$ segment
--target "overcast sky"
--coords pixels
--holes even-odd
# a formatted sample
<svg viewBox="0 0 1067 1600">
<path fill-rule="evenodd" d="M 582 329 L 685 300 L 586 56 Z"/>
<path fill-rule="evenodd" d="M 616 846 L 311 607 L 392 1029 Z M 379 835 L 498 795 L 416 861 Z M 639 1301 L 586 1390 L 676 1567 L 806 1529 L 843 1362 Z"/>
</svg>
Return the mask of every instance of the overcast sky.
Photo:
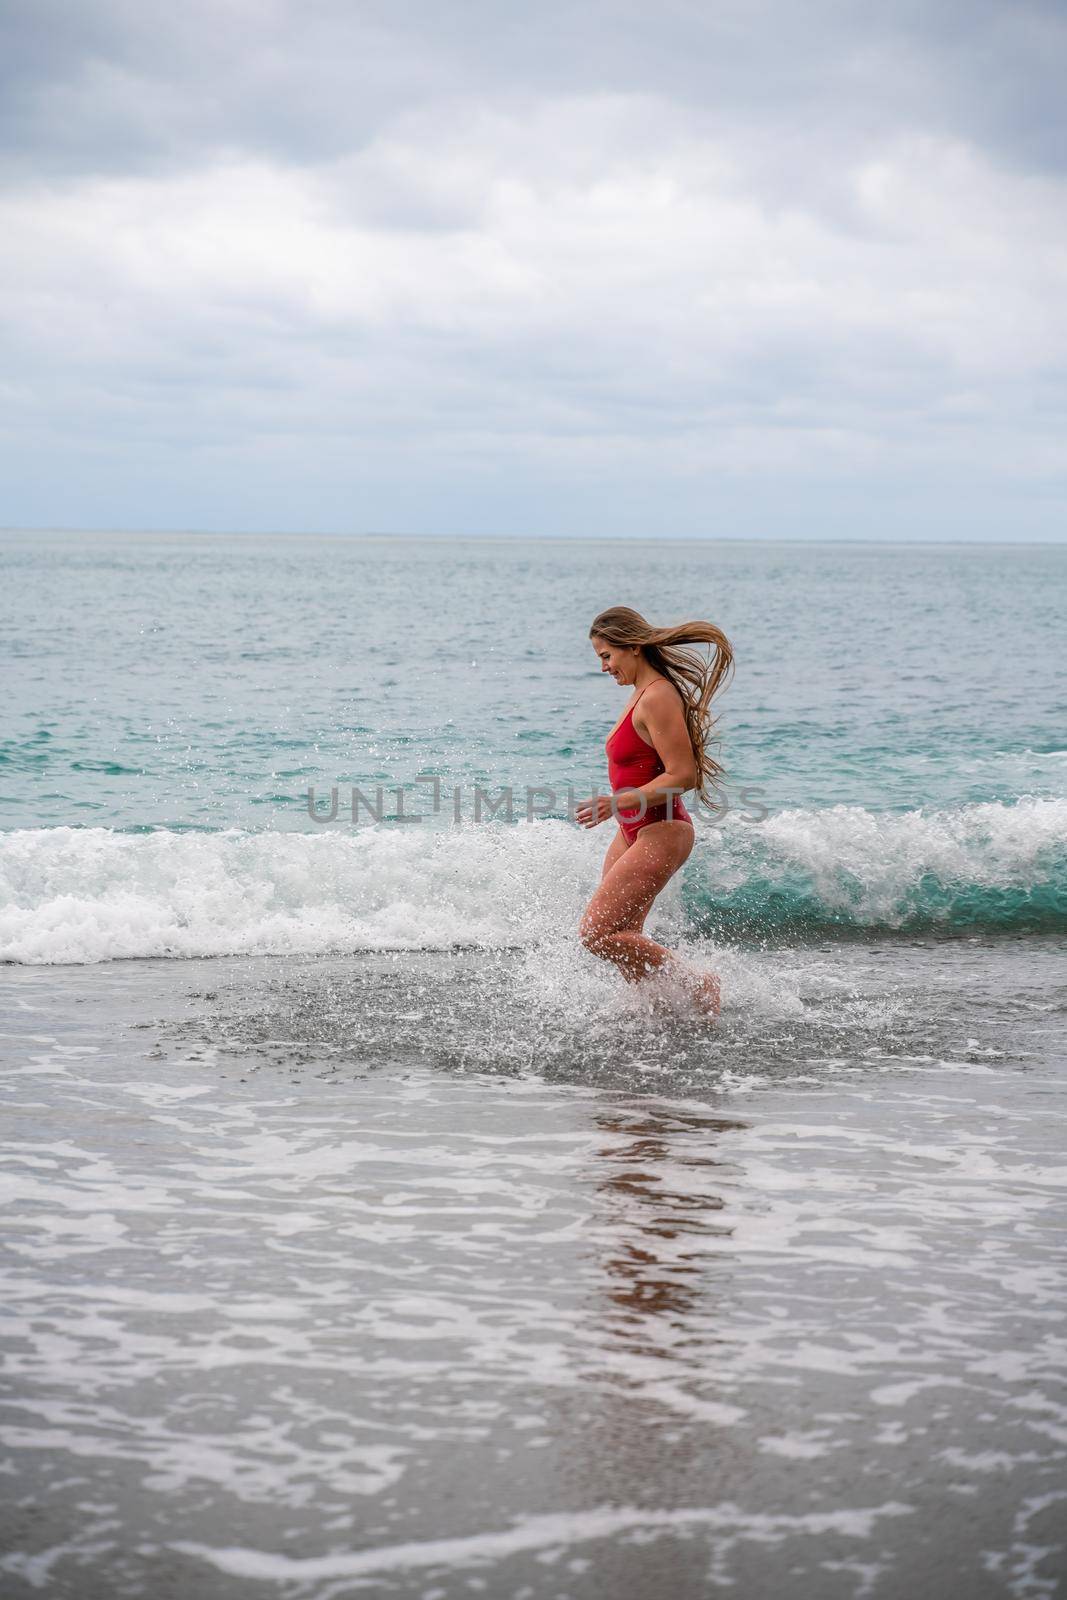
<svg viewBox="0 0 1067 1600">
<path fill-rule="evenodd" d="M 0 0 L 0 312 L 0 525 L 588 535 L 1051 539 L 1067 535 L 1067 5 L 1016 0 L 656 0 L 382 0 Z"/>
</svg>

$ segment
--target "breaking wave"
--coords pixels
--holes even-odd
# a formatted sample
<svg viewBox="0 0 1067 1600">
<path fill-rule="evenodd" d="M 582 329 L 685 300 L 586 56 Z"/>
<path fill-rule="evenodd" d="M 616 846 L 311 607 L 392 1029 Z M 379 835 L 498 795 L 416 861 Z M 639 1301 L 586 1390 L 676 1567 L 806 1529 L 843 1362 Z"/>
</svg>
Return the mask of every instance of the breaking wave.
<svg viewBox="0 0 1067 1600">
<path fill-rule="evenodd" d="M 65 827 L 13 831 L 0 836 L 0 959 L 26 964 L 87 963 L 118 958 L 345 952 L 363 949 L 448 949 L 458 945 L 497 948 L 538 944 L 572 928 L 597 881 L 609 834 L 605 827 L 590 835 L 559 819 L 443 829 L 381 825 L 344 832 L 168 831 L 133 832 Z M 703 825 L 687 866 L 658 902 L 653 925 L 685 935 L 774 940 L 912 932 L 1067 930 L 1067 799 L 1023 799 L 1013 804 L 985 803 L 953 809 L 879 813 L 852 806 L 782 812 L 758 824 L 730 818 L 721 828 Z"/>
</svg>

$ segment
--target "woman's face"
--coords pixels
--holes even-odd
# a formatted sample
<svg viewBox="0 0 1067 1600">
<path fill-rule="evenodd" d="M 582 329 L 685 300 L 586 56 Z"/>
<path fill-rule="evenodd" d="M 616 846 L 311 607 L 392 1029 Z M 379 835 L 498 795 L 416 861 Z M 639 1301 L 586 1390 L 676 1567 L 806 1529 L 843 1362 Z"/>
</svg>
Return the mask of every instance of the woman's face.
<svg viewBox="0 0 1067 1600">
<path fill-rule="evenodd" d="M 600 636 L 593 636 L 592 643 L 595 652 L 601 663 L 601 671 L 613 676 L 619 683 L 630 684 L 634 683 L 638 660 L 638 654 L 632 647 L 614 646 Z"/>
</svg>

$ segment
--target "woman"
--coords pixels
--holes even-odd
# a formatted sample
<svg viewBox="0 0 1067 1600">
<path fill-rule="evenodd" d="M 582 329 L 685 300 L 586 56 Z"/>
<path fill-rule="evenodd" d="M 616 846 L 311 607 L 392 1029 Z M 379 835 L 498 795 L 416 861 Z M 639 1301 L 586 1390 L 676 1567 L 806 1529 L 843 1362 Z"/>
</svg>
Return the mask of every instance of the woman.
<svg viewBox="0 0 1067 1600">
<path fill-rule="evenodd" d="M 605 742 L 612 795 L 595 797 L 576 808 L 578 823 L 591 829 L 614 814 L 620 824 L 605 858 L 601 881 L 582 918 L 579 935 L 586 949 L 616 964 L 628 981 L 635 982 L 669 963 L 692 985 L 699 1004 L 714 1017 L 720 1013 L 719 978 L 683 967 L 673 953 L 643 934 L 643 925 L 655 898 L 690 855 L 696 835 L 680 794 L 694 788 L 707 803 L 723 769 L 709 752 L 713 722 L 708 705 L 732 669 L 732 649 L 720 629 L 705 621 L 690 621 L 671 628 L 655 628 L 630 607 L 614 607 L 596 616 L 589 635 L 603 672 L 634 690 L 623 716 Z M 693 642 L 713 645 L 710 658 L 683 646 Z"/>
</svg>

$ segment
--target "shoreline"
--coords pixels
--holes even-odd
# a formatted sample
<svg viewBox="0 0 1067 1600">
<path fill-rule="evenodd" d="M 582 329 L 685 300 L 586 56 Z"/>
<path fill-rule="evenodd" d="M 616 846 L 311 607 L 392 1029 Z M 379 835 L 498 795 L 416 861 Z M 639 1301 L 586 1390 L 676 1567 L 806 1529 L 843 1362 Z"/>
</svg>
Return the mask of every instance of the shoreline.
<svg viewBox="0 0 1067 1600">
<path fill-rule="evenodd" d="M 755 1030 L 734 1016 L 716 1037 L 697 1042 L 681 1022 L 631 1014 L 554 1025 L 585 1054 L 525 1067 L 507 1052 L 531 1033 L 533 973 L 502 961 L 491 1032 L 465 956 L 294 960 L 265 957 L 3 968 L 4 1165 L 12 1252 L 5 1272 L 9 1365 L 1 1418 L 10 1477 L 0 1569 L 13 1598 L 40 1591 L 85 1600 L 175 1590 L 221 1600 L 341 1583 L 396 1596 L 465 1594 L 478 1576 L 499 1593 L 700 1597 L 714 1580 L 804 1600 L 930 1592 L 930 1573 L 949 1568 L 976 1600 L 1062 1577 L 1056 1335 L 1067 1306 L 1061 1251 L 1065 1180 L 1060 1141 L 1067 1089 L 1048 950 L 992 943 L 926 991 L 953 1011 L 957 1055 L 932 1056 L 937 1017 L 899 1014 L 888 1029 L 857 1021 L 803 1033 L 794 1013 L 765 1010 Z M 662 1058 L 687 1036 L 693 1053 L 681 1077 Z"/>
</svg>

